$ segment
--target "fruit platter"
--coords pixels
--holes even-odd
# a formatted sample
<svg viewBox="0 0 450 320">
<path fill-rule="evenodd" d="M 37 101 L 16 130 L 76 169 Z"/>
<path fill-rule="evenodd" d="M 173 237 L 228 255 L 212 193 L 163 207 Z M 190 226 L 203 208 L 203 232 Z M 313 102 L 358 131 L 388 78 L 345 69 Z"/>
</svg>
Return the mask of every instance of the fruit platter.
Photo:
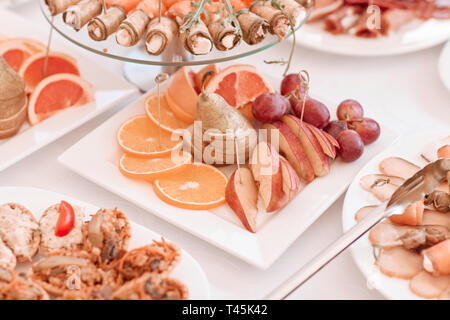
<svg viewBox="0 0 450 320">
<path fill-rule="evenodd" d="M 0 299 L 55 300 L 140 300 L 209 299 L 209 287 L 204 273 L 196 261 L 176 244 L 139 225 L 129 221 L 126 214 L 117 208 L 102 209 L 66 196 L 40 189 L 15 187 L 2 187 L 0 193 L 0 250 L 2 259 L 0 261 Z"/>
<path fill-rule="evenodd" d="M 49 51 L 44 42 L 48 35 L 46 31 L 35 27 L 14 14 L 0 10 L 0 24 L 6 32 L 0 36 L 0 115 L 0 170 L 16 162 L 27 155 L 51 142 L 112 106 L 136 93 L 136 89 L 121 78 L 111 74 L 91 62 L 76 51 L 55 41 Z M 7 26 L 18 26 L 11 29 Z M 111 81 L 104 82 L 105 78 Z"/>
<path fill-rule="evenodd" d="M 258 267 L 267 268 L 344 191 L 351 178 L 362 164 L 391 143 L 396 135 L 392 130 L 367 117 L 360 103 L 349 98 L 338 105 L 309 95 L 309 75 L 305 73 L 287 75 L 284 79 L 269 79 L 251 65 L 231 65 L 222 69 L 215 65 L 210 65 L 195 71 L 187 67 L 180 69 L 158 89 L 151 92 L 123 110 L 61 155 L 59 160 L 70 169 L 147 210 Z"/>
<path fill-rule="evenodd" d="M 378 290 L 386 297 L 392 299 L 449 299 L 449 241 L 450 237 L 449 194 L 448 178 L 424 199 L 409 204 L 403 213 L 394 215 L 376 225 L 370 232 L 351 247 L 353 256 L 358 266 L 367 279 L 368 285 Z M 447 132 L 437 131 L 419 135 L 415 134 L 399 140 L 390 148 L 376 157 L 362 169 L 350 186 L 344 202 L 343 215 L 344 231 L 348 229 L 370 212 L 370 209 L 386 199 L 396 190 L 398 185 L 428 163 L 438 159 L 450 157 L 450 138 Z"/>
</svg>

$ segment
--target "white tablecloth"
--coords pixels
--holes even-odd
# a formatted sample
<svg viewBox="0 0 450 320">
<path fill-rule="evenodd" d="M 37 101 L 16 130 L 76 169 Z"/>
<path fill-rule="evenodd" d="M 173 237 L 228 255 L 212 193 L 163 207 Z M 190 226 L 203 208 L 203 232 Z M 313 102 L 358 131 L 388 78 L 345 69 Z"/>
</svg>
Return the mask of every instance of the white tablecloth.
<svg viewBox="0 0 450 320">
<path fill-rule="evenodd" d="M 212 299 L 258 299 L 263 297 L 338 236 L 342 233 L 341 212 L 344 196 L 340 197 L 282 256 L 272 267 L 265 271 L 259 270 L 146 212 L 63 167 L 56 159 L 64 151 L 102 123 L 127 103 L 124 103 L 94 119 L 83 126 L 0 173 L 0 186 L 27 186 L 38 187 L 67 194 L 73 197 L 104 207 L 117 206 L 126 212 L 131 219 L 155 231 L 180 244 L 194 256 L 204 269 L 210 282 Z M 450 94 L 440 81 L 437 70 L 438 59 L 442 45 L 416 53 L 394 57 L 364 58 L 337 56 L 297 47 L 291 71 L 307 69 L 311 75 L 313 91 L 333 101 L 341 101 L 347 98 L 355 98 L 363 104 L 370 114 L 383 113 L 389 115 L 389 126 L 395 127 L 401 132 L 421 130 L 431 126 L 450 126 Z M 296 299 L 383 299 L 379 293 L 368 288 L 365 279 L 355 265 L 349 252 L 345 252 L 292 295 Z M 288 43 L 283 43 L 258 55 L 243 59 L 236 62 L 253 64 L 257 61 L 257 66 L 281 74 L 282 67 L 264 65 L 263 60 L 279 59 L 287 56 L 290 47 Z M 37 24 L 45 24 L 37 0 L 30 3 L 16 6 L 14 10 Z M 108 67 L 122 73 L 122 63 L 108 59 Z M 91 57 L 104 65 L 106 59 L 91 53 Z"/>
</svg>

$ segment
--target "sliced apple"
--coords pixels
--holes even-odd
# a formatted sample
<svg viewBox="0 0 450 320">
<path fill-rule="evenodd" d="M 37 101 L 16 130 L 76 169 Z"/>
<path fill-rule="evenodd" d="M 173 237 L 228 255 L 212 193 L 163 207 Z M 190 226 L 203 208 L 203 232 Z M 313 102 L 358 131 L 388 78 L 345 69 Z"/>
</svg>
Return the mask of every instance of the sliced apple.
<svg viewBox="0 0 450 320">
<path fill-rule="evenodd" d="M 280 121 L 277 121 L 271 124 L 265 124 L 261 127 L 268 130 L 268 136 L 267 138 L 270 143 L 272 137 L 271 130 L 278 130 L 279 134 L 278 133 L 279 140 L 278 142 L 280 153 L 284 155 L 295 170 L 298 175 L 303 179 L 308 182 L 312 181 L 315 177 L 313 168 L 310 161 L 303 148 L 299 140 L 291 130 L 286 124 Z"/>
<path fill-rule="evenodd" d="M 288 201 L 292 200 L 300 191 L 304 186 L 305 184 L 301 182 L 301 181 L 294 168 L 290 164 L 284 157 L 280 156 L 281 169 L 282 173 L 283 187 L 282 185 L 283 192 L 287 195 Z"/>
<path fill-rule="evenodd" d="M 316 138 L 319 143 L 321 147 L 323 152 L 328 156 L 333 159 L 335 159 L 336 155 L 336 150 L 335 146 L 331 144 L 331 143 L 324 134 L 324 133 L 325 132 L 310 124 L 305 122 L 305 124 L 310 130 Z"/>
<path fill-rule="evenodd" d="M 372 193 L 378 200 L 383 201 L 388 200 L 397 189 L 404 181 L 404 179 L 398 177 L 379 174 L 371 174 L 365 176 L 361 178 L 360 183 L 361 187 L 365 190 Z"/>
<path fill-rule="evenodd" d="M 281 120 L 292 130 L 292 132 L 296 135 L 300 142 L 304 150 L 310 161 L 316 176 L 324 176 L 328 174 L 330 170 L 329 162 L 327 155 L 323 152 L 322 148 L 310 129 L 306 126 L 304 122 L 292 115 L 284 115 Z"/>
<path fill-rule="evenodd" d="M 379 168 L 382 173 L 386 175 L 400 177 L 404 179 L 408 179 L 417 172 L 421 168 L 416 165 L 406 160 L 399 157 L 390 157 L 380 161 Z"/>
<path fill-rule="evenodd" d="M 228 181 L 225 193 L 225 198 L 228 204 L 240 220 L 246 229 L 254 233 L 256 232 L 256 219 L 258 211 L 257 207 L 258 193 L 256 183 L 251 172 L 248 168 L 242 167 L 237 169 L 236 169 Z"/>
<path fill-rule="evenodd" d="M 267 212 L 272 212 L 282 207 L 285 203 L 287 196 L 283 193 L 282 186 L 282 174 L 280 162 L 280 157 L 277 151 L 270 143 L 262 141 L 257 144 L 257 145 L 253 151 L 250 166 L 254 178 L 258 187 L 258 190 L 265 208 Z"/>
<path fill-rule="evenodd" d="M 340 146 L 336 139 L 331 135 L 325 131 L 323 129 L 322 132 L 332 145 L 336 148 L 340 148 Z"/>
</svg>

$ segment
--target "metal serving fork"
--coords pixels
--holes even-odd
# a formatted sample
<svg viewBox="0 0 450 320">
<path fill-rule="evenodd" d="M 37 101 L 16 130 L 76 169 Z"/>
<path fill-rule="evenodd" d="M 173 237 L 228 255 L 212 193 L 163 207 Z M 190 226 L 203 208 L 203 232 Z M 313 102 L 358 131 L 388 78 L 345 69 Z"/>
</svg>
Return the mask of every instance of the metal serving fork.
<svg viewBox="0 0 450 320">
<path fill-rule="evenodd" d="M 393 214 L 401 214 L 410 203 L 423 199 L 426 195 L 432 192 L 439 184 L 445 180 L 448 171 L 450 171 L 450 159 L 440 159 L 426 166 L 404 182 L 393 194 L 389 200 L 382 203 L 377 207 L 372 210 L 369 214 L 358 223 L 325 249 L 280 286 L 270 293 L 265 299 L 284 299 L 300 286 L 314 275 L 338 255 L 383 219 Z"/>
</svg>

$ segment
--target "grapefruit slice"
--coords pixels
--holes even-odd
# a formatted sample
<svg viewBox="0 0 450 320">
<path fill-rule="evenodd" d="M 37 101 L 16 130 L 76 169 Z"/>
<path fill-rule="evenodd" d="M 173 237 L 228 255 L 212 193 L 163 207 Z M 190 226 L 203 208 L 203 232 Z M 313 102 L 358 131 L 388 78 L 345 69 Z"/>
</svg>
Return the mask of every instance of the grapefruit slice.
<svg viewBox="0 0 450 320">
<path fill-rule="evenodd" d="M 205 89 L 209 92 L 214 92 L 220 95 L 233 107 L 240 107 L 254 100 L 263 93 L 274 92 L 270 85 L 253 65 L 234 65 L 224 69 L 212 77 Z"/>
<path fill-rule="evenodd" d="M 33 125 L 46 119 L 58 112 L 69 107 L 81 106 L 95 100 L 95 95 L 94 88 L 90 83 L 78 76 L 73 74 L 57 74 L 47 77 L 39 83 L 31 95 L 28 110 L 28 118 L 31 125 Z"/>
<path fill-rule="evenodd" d="M 181 67 L 175 74 L 172 79 L 167 91 L 167 95 L 170 96 L 171 100 L 176 105 L 183 110 L 194 120 L 195 115 L 197 102 L 198 98 L 198 94 L 195 88 L 195 79 L 194 81 L 195 73 L 188 67 Z M 176 112 L 175 110 L 172 111 Z"/>
<path fill-rule="evenodd" d="M 48 55 L 47 68 L 44 76 L 43 71 L 46 57 L 46 53 L 38 53 L 31 56 L 24 61 L 18 73 L 23 79 L 25 83 L 25 87 L 26 92 L 32 92 L 41 80 L 49 76 L 60 73 L 68 73 L 76 75 L 80 75 L 76 60 L 72 57 L 66 54 L 57 52 L 52 52 Z"/>
<path fill-rule="evenodd" d="M 26 38 L 13 38 L 9 39 L 0 40 L 0 53 L 6 61 L 11 67 L 14 71 L 18 72 L 24 61 L 32 55 L 41 52 L 45 51 L 45 45 L 35 40 Z"/>
</svg>

